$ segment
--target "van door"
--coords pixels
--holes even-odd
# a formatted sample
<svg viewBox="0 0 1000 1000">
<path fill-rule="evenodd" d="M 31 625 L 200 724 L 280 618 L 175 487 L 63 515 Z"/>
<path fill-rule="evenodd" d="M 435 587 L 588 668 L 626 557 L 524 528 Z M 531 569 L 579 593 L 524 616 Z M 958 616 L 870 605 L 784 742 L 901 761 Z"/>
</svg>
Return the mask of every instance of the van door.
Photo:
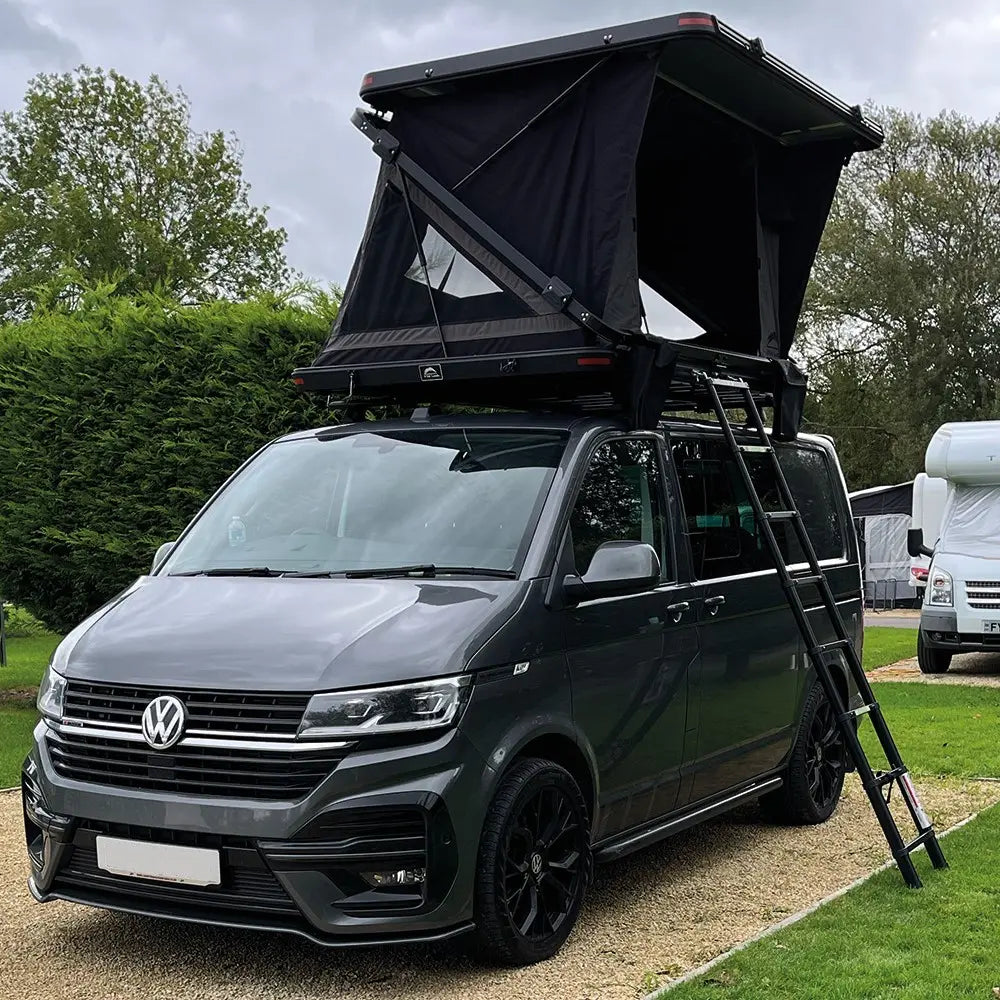
<svg viewBox="0 0 1000 1000">
<path fill-rule="evenodd" d="M 692 586 L 677 583 L 658 438 L 649 435 L 616 438 L 600 445 L 592 457 L 569 518 L 559 572 L 585 573 L 595 550 L 605 541 L 638 540 L 651 544 L 661 557 L 661 583 L 643 593 L 584 602 L 564 612 L 566 643 L 573 694 L 574 717 L 596 754 L 599 773 L 599 814 L 594 836 L 595 842 L 669 812 L 677 802 L 685 732 L 688 672 L 696 663 L 698 647 Z"/>
<path fill-rule="evenodd" d="M 799 635 L 764 539 L 760 536 L 738 467 L 721 437 L 673 437 L 671 450 L 680 484 L 694 579 L 699 581 L 696 600 L 701 662 L 698 684 L 698 732 L 684 770 L 692 772 L 690 788 L 684 791 L 690 801 L 712 796 L 778 766 L 792 744 L 804 660 L 800 653 Z M 752 460 L 768 456 L 748 454 L 746 458 L 765 507 L 776 507 L 777 488 L 770 468 Z"/>
</svg>

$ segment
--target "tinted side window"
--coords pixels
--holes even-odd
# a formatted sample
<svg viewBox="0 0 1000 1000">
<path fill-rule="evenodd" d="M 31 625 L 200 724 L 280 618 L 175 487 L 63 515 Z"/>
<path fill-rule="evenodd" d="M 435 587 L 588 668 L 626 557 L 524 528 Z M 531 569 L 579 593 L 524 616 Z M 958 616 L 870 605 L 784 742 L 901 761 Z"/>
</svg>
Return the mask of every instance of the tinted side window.
<svg viewBox="0 0 1000 1000">
<path fill-rule="evenodd" d="M 655 443 L 648 439 L 618 439 L 600 446 L 593 456 L 570 519 L 570 529 L 577 574 L 582 575 L 588 570 L 594 552 L 606 541 L 631 540 L 646 542 L 658 552 L 665 577 L 671 576 L 665 549 L 665 505 Z"/>
<path fill-rule="evenodd" d="M 841 490 L 835 479 L 829 458 L 822 449 L 800 446 L 778 446 L 777 453 L 780 465 L 802 516 L 807 533 L 820 560 L 844 558 L 845 543 L 839 498 Z"/>
<path fill-rule="evenodd" d="M 755 518 L 739 469 L 724 441 L 679 439 L 672 446 L 681 487 L 695 576 L 707 579 L 773 568 L 773 562 Z M 824 452 L 796 447 L 778 447 L 779 460 L 820 560 L 843 555 L 843 539 L 832 478 Z M 782 505 L 769 455 L 745 452 L 744 457 L 764 510 L 779 510 Z M 785 522 L 771 523 L 786 565 L 805 561 L 792 524 Z"/>
</svg>

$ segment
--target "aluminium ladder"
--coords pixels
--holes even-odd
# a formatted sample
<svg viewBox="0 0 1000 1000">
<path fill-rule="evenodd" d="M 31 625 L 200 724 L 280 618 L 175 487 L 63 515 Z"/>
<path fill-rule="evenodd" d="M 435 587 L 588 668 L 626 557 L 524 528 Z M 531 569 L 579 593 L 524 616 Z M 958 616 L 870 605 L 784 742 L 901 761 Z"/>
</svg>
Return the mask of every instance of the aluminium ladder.
<svg viewBox="0 0 1000 1000">
<path fill-rule="evenodd" d="M 857 651 L 848 634 L 832 590 L 822 570 L 748 384 L 740 379 L 715 377 L 699 372 L 695 379 L 706 392 L 744 482 L 754 515 L 778 572 L 778 576 L 812 664 L 831 704 L 836 708 L 837 720 L 847 748 L 906 885 L 918 889 L 922 884 L 910 855 L 923 844 L 936 870 L 948 866 L 932 824 L 924 810 L 866 676 Z M 766 512 L 743 456 L 746 452 L 768 455 L 779 491 L 781 510 Z M 771 524 L 784 521 L 792 524 L 809 569 L 795 573 L 786 565 Z M 828 642 L 820 642 L 806 612 L 799 588 L 814 586 L 818 591 L 835 638 Z M 855 710 L 846 705 L 834 680 L 827 657 L 833 652 L 842 655 L 859 690 L 863 703 Z M 875 773 L 858 738 L 857 724 L 864 715 L 869 715 L 890 770 Z M 917 836 L 906 842 L 890 809 L 889 802 L 893 785 L 898 785 L 917 831 Z M 718 389 L 725 388 L 728 404 L 746 412 L 746 430 L 754 433 L 758 443 L 744 444 L 737 440 Z M 730 390 L 735 390 L 737 402 L 733 403 Z"/>
</svg>

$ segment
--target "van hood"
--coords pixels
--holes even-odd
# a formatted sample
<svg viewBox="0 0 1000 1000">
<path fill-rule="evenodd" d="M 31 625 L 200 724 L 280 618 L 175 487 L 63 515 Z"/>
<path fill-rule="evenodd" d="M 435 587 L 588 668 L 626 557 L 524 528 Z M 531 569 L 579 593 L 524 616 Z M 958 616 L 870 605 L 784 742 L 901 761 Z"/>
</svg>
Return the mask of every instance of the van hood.
<svg viewBox="0 0 1000 1000">
<path fill-rule="evenodd" d="M 92 616 L 64 640 L 53 664 L 68 677 L 105 682 L 170 687 L 308 692 L 407 681 L 462 671 L 490 636 L 509 619 L 523 597 L 526 585 L 515 581 L 368 580 L 265 578 L 145 577 Z"/>
</svg>

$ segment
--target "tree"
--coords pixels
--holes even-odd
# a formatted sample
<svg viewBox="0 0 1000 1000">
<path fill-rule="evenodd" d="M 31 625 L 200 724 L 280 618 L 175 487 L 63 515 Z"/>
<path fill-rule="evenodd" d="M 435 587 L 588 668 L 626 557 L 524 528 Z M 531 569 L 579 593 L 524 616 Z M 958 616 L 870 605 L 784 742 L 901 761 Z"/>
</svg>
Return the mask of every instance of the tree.
<svg viewBox="0 0 1000 1000">
<path fill-rule="evenodd" d="M 112 279 L 121 295 L 156 291 L 186 303 L 244 296 L 283 285 L 290 276 L 284 257 L 285 231 L 268 225 L 265 210 L 249 203 L 249 186 L 242 176 L 242 153 L 235 139 L 220 132 L 192 132 L 189 101 L 181 90 L 172 91 L 154 75 L 143 85 L 116 73 L 82 67 L 72 73 L 39 75 L 30 82 L 22 109 L 0 113 L 0 322 L 26 318 L 50 288 L 65 296 L 71 288 Z M 78 281 L 63 280 L 67 271 Z"/>
<path fill-rule="evenodd" d="M 946 420 L 988 419 L 1000 415 L 1000 352 L 996 348 L 1000 324 L 1000 119 L 980 124 L 950 111 L 928 119 L 889 108 L 871 111 L 886 127 L 887 139 L 881 150 L 857 156 L 846 169 L 821 245 L 804 308 L 802 346 L 816 391 L 807 416 L 839 439 L 852 488 L 908 478 L 922 469 L 924 450 L 933 431 Z"/>
</svg>

